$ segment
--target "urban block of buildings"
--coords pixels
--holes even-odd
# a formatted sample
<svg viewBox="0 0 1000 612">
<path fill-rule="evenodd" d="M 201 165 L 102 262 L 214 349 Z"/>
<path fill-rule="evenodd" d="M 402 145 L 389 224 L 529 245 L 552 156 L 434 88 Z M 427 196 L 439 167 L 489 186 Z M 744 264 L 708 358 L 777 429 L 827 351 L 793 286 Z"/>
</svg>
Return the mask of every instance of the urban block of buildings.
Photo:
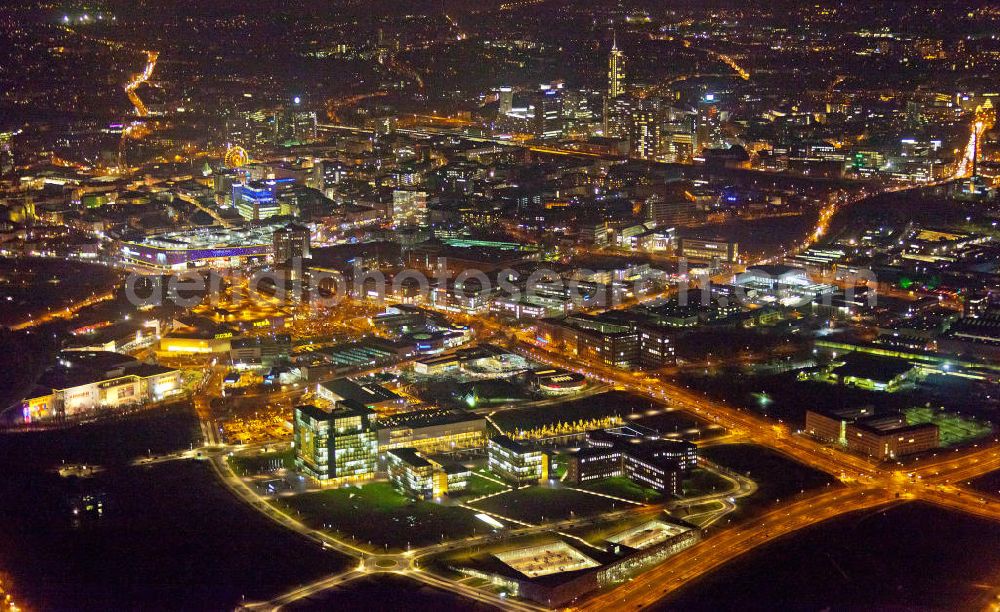
<svg viewBox="0 0 1000 612">
<path fill-rule="evenodd" d="M 940 434 L 938 426 L 931 423 L 909 424 L 903 414 L 888 414 L 878 415 L 870 408 L 855 408 L 830 411 L 807 411 L 805 429 L 811 435 L 823 440 L 841 445 L 855 452 L 885 461 L 940 448 Z"/>
</svg>

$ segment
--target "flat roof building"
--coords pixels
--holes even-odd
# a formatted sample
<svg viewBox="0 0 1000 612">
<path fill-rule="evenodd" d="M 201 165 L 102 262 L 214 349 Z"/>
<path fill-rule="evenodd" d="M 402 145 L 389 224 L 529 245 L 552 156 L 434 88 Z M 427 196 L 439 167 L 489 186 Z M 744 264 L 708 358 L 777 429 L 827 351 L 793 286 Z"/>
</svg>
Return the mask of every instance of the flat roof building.
<svg viewBox="0 0 1000 612">
<path fill-rule="evenodd" d="M 442 453 L 471 448 L 482 448 L 485 444 L 486 421 L 484 417 L 473 414 L 438 409 L 412 412 L 380 417 L 377 422 L 379 450 L 383 453 L 390 449 L 409 447 L 423 453 Z"/>
<path fill-rule="evenodd" d="M 690 260 L 707 262 L 736 263 L 739 259 L 739 245 L 735 242 L 731 242 L 721 239 L 708 240 L 696 238 L 680 238 L 679 256 Z"/>
<path fill-rule="evenodd" d="M 405 447 L 392 449 L 386 452 L 386 472 L 392 485 L 405 495 L 419 499 L 431 499 L 440 497 L 452 491 L 465 489 L 472 470 L 456 465 L 445 465 L 425 457 L 414 448 Z"/>
<path fill-rule="evenodd" d="M 600 433 L 588 435 L 589 447 L 583 447 L 568 457 L 566 481 L 581 484 L 613 477 L 626 477 L 640 485 L 668 495 L 680 495 L 683 473 L 697 465 L 697 449 L 693 443 L 679 440 L 643 440 Z"/>
<path fill-rule="evenodd" d="M 391 414 L 406 409 L 406 402 L 404 398 L 380 385 L 373 383 L 359 384 L 347 378 L 339 378 L 318 383 L 316 387 L 316 393 L 317 397 L 332 404 L 348 400 L 364 406 L 378 414 Z"/>
<path fill-rule="evenodd" d="M 843 364 L 832 370 L 831 377 L 843 384 L 874 391 L 884 391 L 891 392 L 896 390 L 905 382 L 915 376 L 917 369 L 914 365 L 904 360 L 877 356 L 856 352 L 852 352 L 845 356 Z"/>
<path fill-rule="evenodd" d="M 140 241 L 123 243 L 120 255 L 122 262 L 132 270 L 149 273 L 165 273 L 204 268 L 216 269 L 242 267 L 252 262 L 264 262 L 272 253 L 274 225 L 264 225 L 256 227 L 228 228 L 214 226 L 190 230 L 172 231 L 151 235 Z"/>
<path fill-rule="evenodd" d="M 608 320 L 598 316 L 584 315 L 574 315 L 558 319 L 540 319 L 537 325 L 537 336 L 540 341 L 555 348 L 564 348 L 569 354 L 598 362 L 610 366 L 624 369 L 634 367 L 640 360 L 640 336 L 635 327 Z"/>
<path fill-rule="evenodd" d="M 940 447 L 940 434 L 938 426 L 932 423 L 910 424 L 903 414 L 897 413 L 878 415 L 869 407 L 824 411 L 806 411 L 806 431 L 817 438 L 845 446 L 852 451 L 882 460 L 890 460 Z"/>
<path fill-rule="evenodd" d="M 111 410 L 158 401 L 182 392 L 180 370 L 141 362 L 127 355 L 103 351 L 67 351 L 60 354 L 55 365 L 44 372 L 33 391 L 22 401 L 22 418 L 27 422 L 53 418 L 70 418 L 83 416 L 98 411 Z"/>
<path fill-rule="evenodd" d="M 889 460 L 938 448 L 940 444 L 938 426 L 930 423 L 909 425 L 903 415 L 889 415 L 891 416 L 874 417 L 848 424 L 845 429 L 848 447 L 860 453 L 882 460 Z"/>
<path fill-rule="evenodd" d="M 548 455 L 541 450 L 524 445 L 505 436 L 499 436 L 490 439 L 487 444 L 488 466 L 490 470 L 512 484 L 519 485 L 536 483 L 548 479 Z"/>
<path fill-rule="evenodd" d="M 301 473 L 326 486 L 370 479 L 376 475 L 378 448 L 376 432 L 372 424 L 373 411 L 348 400 L 340 402 L 330 411 L 311 405 L 297 406 L 294 411 L 293 430 L 296 469 Z"/>
</svg>

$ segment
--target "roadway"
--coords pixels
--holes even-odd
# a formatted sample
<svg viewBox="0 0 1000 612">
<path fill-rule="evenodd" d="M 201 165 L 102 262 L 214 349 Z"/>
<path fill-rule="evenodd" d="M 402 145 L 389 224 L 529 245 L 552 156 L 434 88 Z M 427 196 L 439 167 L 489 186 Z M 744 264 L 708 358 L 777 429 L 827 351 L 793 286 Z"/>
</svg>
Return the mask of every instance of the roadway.
<svg viewBox="0 0 1000 612">
<path fill-rule="evenodd" d="M 156 51 L 147 51 L 145 53 L 147 58 L 147 62 L 142 72 L 134 76 L 125 86 L 125 91 L 130 101 L 135 108 L 137 115 L 141 117 L 147 117 L 149 113 L 148 109 L 136 92 L 139 87 L 150 80 L 157 63 L 159 53 Z"/>
<path fill-rule="evenodd" d="M 634 579 L 584 602 L 578 609 L 584 610 L 633 609 L 654 604 L 682 586 L 729 562 L 733 558 L 794 531 L 846 513 L 882 506 L 895 501 L 895 496 L 887 491 L 837 488 L 803 496 L 744 524 L 722 531 L 675 555 Z"/>
<path fill-rule="evenodd" d="M 756 443 L 770 447 L 843 480 L 870 480 L 878 470 L 869 462 L 864 459 L 824 445 L 812 439 L 790 435 L 786 427 L 768 421 L 742 410 L 708 398 L 668 381 L 661 375 L 620 370 L 569 359 L 565 354 L 545 350 L 519 337 L 519 345 L 515 349 L 531 358 L 554 366 L 588 375 L 650 399 L 656 402 L 691 412 L 705 420 L 719 425 Z"/>
<path fill-rule="evenodd" d="M 10 326 L 10 330 L 19 331 L 54 321 L 58 319 L 68 320 L 73 318 L 80 310 L 101 302 L 114 299 L 115 295 L 115 291 L 110 291 L 99 295 L 93 296 L 77 302 L 71 306 L 47 313 L 38 317 L 29 315 L 29 319 L 21 323 Z"/>
<path fill-rule="evenodd" d="M 787 429 L 754 414 L 705 397 L 654 374 L 626 372 L 573 359 L 562 353 L 553 353 L 517 337 L 514 350 L 541 362 L 583 373 L 594 379 L 640 394 L 656 402 L 685 410 L 754 442 L 781 452 L 804 464 L 834 475 L 846 485 L 796 496 L 751 521 L 728 526 L 654 568 L 581 604 L 583 608 L 632 607 L 649 605 L 734 558 L 778 538 L 848 512 L 878 507 L 905 500 L 918 499 L 992 520 L 1000 520 L 1000 501 L 955 485 L 1000 467 L 1000 450 L 992 444 L 956 452 L 943 453 L 901 469 L 872 462 L 802 436 L 791 434 Z M 393 554 L 375 553 L 311 528 L 268 503 L 230 470 L 224 452 L 210 452 L 207 456 L 220 478 L 237 496 L 278 523 L 324 548 L 358 560 L 358 568 L 329 576 L 283 594 L 271 601 L 246 605 L 251 609 L 278 609 L 371 573 L 388 572 L 400 574 L 488 605 L 517 610 L 539 610 L 535 604 L 498 598 L 496 593 L 435 575 L 420 565 L 434 555 L 494 542 L 503 538 L 554 532 L 573 539 L 566 531 L 606 521 L 716 503 L 718 507 L 693 515 L 702 526 L 711 525 L 737 507 L 732 498 L 744 497 L 756 490 L 753 482 L 729 475 L 732 486 L 726 491 L 653 506 L 639 506 L 596 517 L 573 518 L 535 525 L 515 521 L 499 534 L 479 535 Z M 500 327 L 490 320 L 480 320 L 486 330 Z M 204 385 L 215 389 L 212 374 Z M 199 409 L 199 417 L 211 414 Z"/>
<path fill-rule="evenodd" d="M 748 412 L 705 397 L 665 380 L 661 376 L 622 371 L 573 359 L 564 354 L 547 351 L 519 337 L 519 352 L 550 365 L 586 374 L 659 402 L 685 410 L 740 434 L 750 441 L 783 453 L 806 465 L 833 475 L 848 487 L 815 494 L 784 504 L 752 522 L 727 529 L 682 552 L 646 573 L 586 602 L 582 608 L 641 607 L 656 602 L 680 586 L 771 540 L 849 512 L 871 508 L 901 500 L 917 499 L 987 519 L 1000 521 L 1000 501 L 954 484 L 1000 469 L 1000 451 L 996 442 L 926 458 L 898 470 L 823 444 L 805 436 L 791 434 L 785 427 Z"/>
</svg>

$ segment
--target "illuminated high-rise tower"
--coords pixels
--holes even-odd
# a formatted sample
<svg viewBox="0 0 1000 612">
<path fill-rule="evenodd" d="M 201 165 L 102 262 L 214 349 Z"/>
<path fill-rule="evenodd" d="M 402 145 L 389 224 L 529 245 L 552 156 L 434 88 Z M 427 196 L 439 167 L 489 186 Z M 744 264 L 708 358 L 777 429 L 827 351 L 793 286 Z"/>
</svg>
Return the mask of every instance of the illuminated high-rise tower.
<svg viewBox="0 0 1000 612">
<path fill-rule="evenodd" d="M 625 93 L 625 58 L 623 54 L 617 47 L 615 35 L 613 41 L 613 45 L 609 54 L 608 71 L 608 94 L 609 98 L 615 98 Z"/>
<path fill-rule="evenodd" d="M 653 159 L 659 155 L 661 144 L 661 133 L 659 119 L 656 113 L 650 110 L 638 109 L 629 117 L 629 130 L 630 152 L 633 157 L 646 160 Z"/>
</svg>

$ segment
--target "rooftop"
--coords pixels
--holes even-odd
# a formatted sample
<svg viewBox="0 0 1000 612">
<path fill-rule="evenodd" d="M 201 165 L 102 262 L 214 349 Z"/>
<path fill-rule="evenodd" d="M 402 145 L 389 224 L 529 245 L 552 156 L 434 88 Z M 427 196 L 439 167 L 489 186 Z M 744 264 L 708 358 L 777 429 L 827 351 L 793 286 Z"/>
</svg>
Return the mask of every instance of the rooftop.
<svg viewBox="0 0 1000 612">
<path fill-rule="evenodd" d="M 379 385 L 370 383 L 364 384 L 359 384 L 347 378 L 340 378 L 332 380 L 320 382 L 319 386 L 346 400 L 352 400 L 364 405 L 368 405 L 390 401 L 395 401 L 403 399 L 391 391 Z"/>
<path fill-rule="evenodd" d="M 421 468 L 422 467 L 431 467 L 433 464 L 421 456 L 414 448 L 405 447 L 388 450 L 387 453 L 396 457 L 413 467 Z"/>
<path fill-rule="evenodd" d="M 257 245 L 271 245 L 273 241 L 273 233 L 277 226 L 273 225 L 263 225 L 258 227 L 226 228 L 214 226 L 190 230 L 171 231 L 152 235 L 136 243 L 128 243 L 133 246 L 166 250 L 184 250 L 223 247 L 227 246 L 242 247 Z"/>
<path fill-rule="evenodd" d="M 890 381 L 911 371 L 915 367 L 907 361 L 896 359 L 876 356 L 863 353 L 854 352 L 849 354 L 845 358 L 845 363 L 833 370 L 840 378 L 850 377 L 880 381 Z"/>
<path fill-rule="evenodd" d="M 410 412 L 388 416 L 380 417 L 378 422 L 380 428 L 406 427 L 414 428 L 428 427 L 463 422 L 479 421 L 484 419 L 480 415 L 441 409 Z"/>
<path fill-rule="evenodd" d="M 903 433 L 928 430 L 937 430 L 937 425 L 931 423 L 915 424 L 909 424 L 904 415 L 900 414 L 872 417 L 853 423 L 856 428 L 871 432 L 880 435 Z"/>
</svg>

